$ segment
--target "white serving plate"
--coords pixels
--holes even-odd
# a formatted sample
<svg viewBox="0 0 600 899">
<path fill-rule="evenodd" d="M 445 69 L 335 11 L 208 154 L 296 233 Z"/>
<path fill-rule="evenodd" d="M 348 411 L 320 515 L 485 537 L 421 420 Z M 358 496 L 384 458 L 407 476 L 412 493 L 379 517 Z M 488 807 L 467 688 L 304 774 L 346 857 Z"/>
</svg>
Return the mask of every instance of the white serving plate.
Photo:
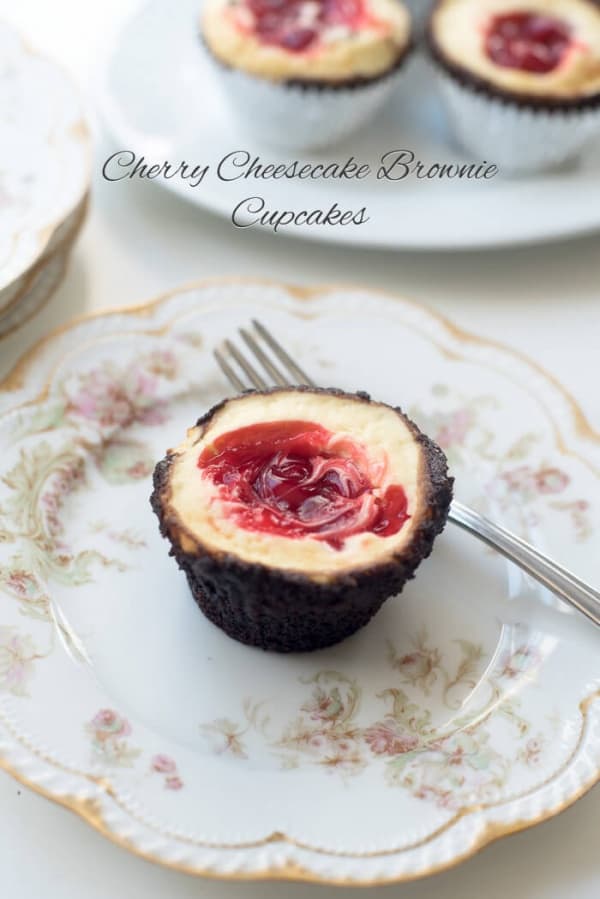
<svg viewBox="0 0 600 899">
<path fill-rule="evenodd" d="M 600 447 L 575 404 L 556 382 L 516 354 L 468 335 L 410 302 L 352 288 L 296 289 L 259 281 L 210 282 L 180 290 L 142 307 L 98 315 L 68 326 L 39 344 L 5 380 L 0 402 L 0 765 L 22 782 L 80 814 L 106 836 L 138 855 L 191 873 L 228 878 L 287 878 L 357 885 L 412 879 L 459 863 L 491 840 L 552 817 L 593 786 L 600 774 L 600 676 L 596 630 L 477 542 L 449 526 L 401 597 L 388 601 L 368 627 L 335 648 L 305 655 L 271 655 L 235 643 L 204 619 L 167 551 L 148 503 L 153 464 L 227 388 L 212 358 L 212 346 L 253 315 L 265 321 L 321 383 L 362 390 L 403 406 L 447 450 L 460 497 L 506 522 L 594 584 L 600 581 L 598 553 Z"/>
<path fill-rule="evenodd" d="M 233 208 L 245 198 L 260 195 L 270 210 L 328 209 L 335 201 L 341 209 L 357 210 L 366 205 L 371 220 L 360 226 L 288 226 L 277 233 L 326 242 L 403 249 L 451 249 L 513 245 L 567 237 L 600 228 L 600 145 L 596 142 L 578 163 L 550 173 L 516 179 L 500 178 L 485 182 L 403 180 L 395 184 L 370 178 L 362 181 L 270 181 L 222 182 L 213 174 L 217 162 L 231 151 L 243 149 L 267 162 L 293 161 L 295 154 L 259 144 L 236 121 L 218 85 L 212 64 L 198 39 L 199 0 L 182 0 L 173 6 L 154 0 L 144 3 L 114 39 L 100 75 L 98 93 L 101 112 L 117 148 L 130 150 L 150 164 L 166 162 L 211 165 L 212 171 L 197 188 L 176 177 L 146 182 L 148 188 L 157 183 L 199 206 L 230 219 Z M 408 66 L 404 86 L 384 111 L 360 132 L 337 146 L 300 159 L 345 162 L 351 155 L 377 169 L 382 154 L 392 149 L 411 149 L 424 163 L 465 161 L 464 155 L 452 146 L 445 115 L 435 91 L 432 77 L 424 60 L 416 58 Z"/>
<path fill-rule="evenodd" d="M 89 187 L 91 172 L 91 137 L 83 116 L 82 103 L 76 88 L 63 70 L 54 63 L 34 53 L 11 26 L 0 22 L 0 56 L 2 63 L 0 74 L 0 122 L 2 133 L 0 144 L 0 314 L 12 301 L 16 283 L 38 261 L 49 256 L 61 243 L 70 218 L 81 204 Z"/>
</svg>

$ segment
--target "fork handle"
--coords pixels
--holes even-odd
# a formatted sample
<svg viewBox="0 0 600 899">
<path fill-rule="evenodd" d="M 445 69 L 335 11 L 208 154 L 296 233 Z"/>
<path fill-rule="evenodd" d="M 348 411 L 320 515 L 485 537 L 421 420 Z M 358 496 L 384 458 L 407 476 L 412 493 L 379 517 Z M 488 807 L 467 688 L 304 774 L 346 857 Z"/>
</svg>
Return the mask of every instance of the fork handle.
<svg viewBox="0 0 600 899">
<path fill-rule="evenodd" d="M 596 625 L 600 626 L 600 593 L 584 583 L 565 569 L 555 563 L 528 543 L 474 510 L 454 500 L 448 519 L 478 538 L 513 562 L 564 601 L 575 607 Z"/>
</svg>

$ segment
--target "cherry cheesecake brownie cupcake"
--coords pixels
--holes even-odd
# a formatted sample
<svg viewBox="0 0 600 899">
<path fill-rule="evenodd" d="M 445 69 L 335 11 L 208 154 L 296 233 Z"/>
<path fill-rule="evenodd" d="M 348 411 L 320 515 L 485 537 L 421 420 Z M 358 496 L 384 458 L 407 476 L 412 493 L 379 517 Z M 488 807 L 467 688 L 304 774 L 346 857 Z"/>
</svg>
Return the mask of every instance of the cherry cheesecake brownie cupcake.
<svg viewBox="0 0 600 899">
<path fill-rule="evenodd" d="M 525 172 L 557 165 L 577 155 L 592 136 L 600 132 L 600 4 L 595 0 L 437 0 L 428 25 L 429 49 L 436 64 L 441 88 L 458 139 L 475 155 L 497 163 L 504 171 Z"/>
<path fill-rule="evenodd" d="M 201 34 L 205 46 L 215 62 L 222 82 L 240 119 L 261 139 L 278 146 L 299 149 L 325 146 L 357 128 L 383 103 L 392 88 L 411 43 L 410 14 L 401 0 L 206 0 L 201 22 Z"/>
<path fill-rule="evenodd" d="M 364 626 L 387 598 L 399 592 L 432 548 L 434 540 L 446 523 L 452 492 L 445 456 L 400 410 L 370 400 L 367 395 L 305 388 L 281 388 L 265 392 L 250 392 L 214 407 L 189 430 L 186 439 L 156 466 L 151 502 L 179 567 L 185 572 L 193 597 L 207 617 L 234 639 L 268 650 L 283 652 L 315 650 L 338 642 Z"/>
</svg>

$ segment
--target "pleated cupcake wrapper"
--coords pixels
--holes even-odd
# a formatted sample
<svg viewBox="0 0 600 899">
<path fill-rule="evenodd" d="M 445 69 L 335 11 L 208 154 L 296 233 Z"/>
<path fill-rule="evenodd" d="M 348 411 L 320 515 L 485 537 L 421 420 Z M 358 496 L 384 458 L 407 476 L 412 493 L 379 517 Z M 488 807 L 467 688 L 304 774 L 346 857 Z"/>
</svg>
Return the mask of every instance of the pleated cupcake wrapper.
<svg viewBox="0 0 600 899">
<path fill-rule="evenodd" d="M 524 174 L 551 169 L 577 157 L 595 136 L 600 136 L 600 106 L 568 110 L 526 107 L 494 96 L 463 83 L 437 66 L 435 72 L 441 95 L 445 103 L 456 139 L 475 159 L 497 164 L 501 174 Z"/>
<path fill-rule="evenodd" d="M 349 135 L 372 117 L 388 98 L 402 76 L 402 64 L 383 77 L 369 81 L 356 81 L 345 85 L 309 84 L 274 82 L 250 75 L 240 70 L 224 67 L 215 61 L 215 65 L 223 90 L 227 95 L 244 129 L 265 143 L 281 149 L 300 151 L 312 150 L 326 147 Z"/>
</svg>

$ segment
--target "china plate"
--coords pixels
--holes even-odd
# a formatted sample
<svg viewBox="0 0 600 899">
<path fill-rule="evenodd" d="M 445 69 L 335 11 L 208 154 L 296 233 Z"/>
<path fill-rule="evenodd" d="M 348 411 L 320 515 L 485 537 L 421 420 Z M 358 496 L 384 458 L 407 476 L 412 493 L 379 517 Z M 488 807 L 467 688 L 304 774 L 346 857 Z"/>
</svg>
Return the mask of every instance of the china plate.
<svg viewBox="0 0 600 899">
<path fill-rule="evenodd" d="M 57 231 L 60 237 L 58 241 L 53 239 L 54 250 L 47 252 L 23 275 L 16 279 L 6 291 L 6 301 L 0 309 L 0 338 L 6 337 L 22 326 L 42 308 L 60 284 L 64 276 L 73 245 L 85 219 L 90 194 L 86 194 L 83 200 L 69 216 Z"/>
<path fill-rule="evenodd" d="M 277 232 L 320 241 L 395 248 L 434 249 L 510 245 L 580 234 L 600 227 L 600 155 L 596 144 L 577 165 L 547 174 L 511 180 L 500 178 L 483 182 L 405 180 L 395 183 L 375 180 L 374 175 L 365 181 L 220 181 L 215 174 L 215 165 L 223 156 L 239 149 L 261 157 L 265 163 L 291 161 L 298 155 L 259 144 L 235 120 L 215 78 L 213 68 L 198 39 L 199 0 L 184 0 L 172 5 L 150 0 L 135 13 L 113 42 L 99 80 L 99 101 L 103 116 L 119 150 L 131 150 L 149 164 L 165 162 L 210 165 L 212 170 L 196 188 L 176 177 L 148 182 L 147 187 L 158 183 L 199 206 L 229 218 L 236 204 L 256 195 L 263 197 L 269 210 L 328 210 L 335 201 L 340 209 L 358 210 L 365 205 L 371 220 L 362 225 L 336 226 L 289 226 Z M 357 134 L 327 151 L 317 151 L 308 158 L 315 162 L 344 161 L 353 156 L 377 169 L 380 157 L 387 151 L 407 148 L 426 164 L 465 161 L 451 144 L 446 120 L 424 60 L 414 59 L 407 68 L 403 88 L 382 114 Z M 115 165 L 109 175 L 114 178 L 130 171 Z"/>
<path fill-rule="evenodd" d="M 62 241 L 61 228 L 82 202 L 89 186 L 91 157 L 91 141 L 77 91 L 65 73 L 56 64 L 33 53 L 12 27 L 0 22 L 0 57 L 3 61 L 0 76 L 0 119 L 2 134 L 0 145 L 0 313 L 10 301 L 10 286 L 43 255 L 48 256 Z"/>
<path fill-rule="evenodd" d="M 401 597 L 388 601 L 369 626 L 337 647 L 305 655 L 271 655 L 233 642 L 203 618 L 168 552 L 148 503 L 153 464 L 227 388 L 211 357 L 212 346 L 254 314 L 265 321 L 321 383 L 371 391 L 374 396 L 403 406 L 448 452 L 460 496 L 527 535 L 590 582 L 600 581 L 597 551 L 600 450 L 576 405 L 555 382 L 517 354 L 468 335 L 410 302 L 352 288 L 294 289 L 266 282 L 209 282 L 177 291 L 146 306 L 85 319 L 47 338 L 14 369 L 0 396 L 0 762 L 13 776 L 78 813 L 103 833 L 136 854 L 185 871 L 228 878 L 278 877 L 361 885 L 410 879 L 452 866 L 495 838 L 549 818 L 570 804 L 598 779 L 600 764 L 600 705 L 597 633 L 471 538 L 449 526 Z"/>
</svg>

